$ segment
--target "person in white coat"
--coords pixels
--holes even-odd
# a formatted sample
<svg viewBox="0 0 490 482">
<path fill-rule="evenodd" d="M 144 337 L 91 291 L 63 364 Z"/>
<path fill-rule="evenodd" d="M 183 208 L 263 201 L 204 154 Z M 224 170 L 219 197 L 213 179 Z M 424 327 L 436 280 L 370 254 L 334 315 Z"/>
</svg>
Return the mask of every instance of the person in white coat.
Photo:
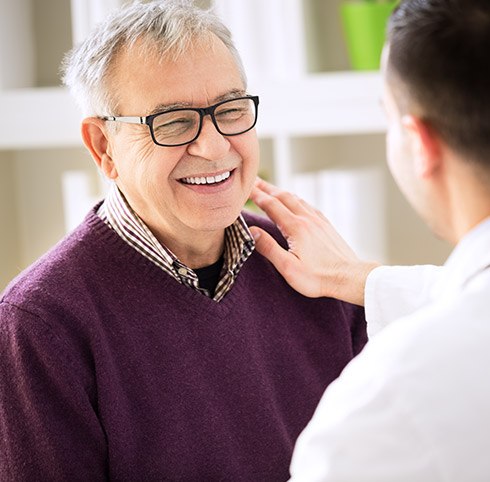
<svg viewBox="0 0 490 482">
<path fill-rule="evenodd" d="M 295 196 L 259 180 L 252 198 L 278 225 L 290 244 L 288 252 L 279 247 L 266 232 L 253 228 L 257 250 L 268 258 L 295 289 L 310 297 L 331 296 L 365 306 L 371 338 L 367 345 L 326 391 L 314 415 L 296 443 L 291 465 L 292 482 L 335 481 L 418 481 L 490 481 L 490 189 L 490 2 L 486 0 L 403 0 L 390 19 L 382 64 L 384 84 L 383 104 L 388 117 L 387 154 L 389 167 L 402 192 L 436 235 L 456 245 L 444 266 L 387 267 L 358 259 L 323 215 Z"/>
</svg>

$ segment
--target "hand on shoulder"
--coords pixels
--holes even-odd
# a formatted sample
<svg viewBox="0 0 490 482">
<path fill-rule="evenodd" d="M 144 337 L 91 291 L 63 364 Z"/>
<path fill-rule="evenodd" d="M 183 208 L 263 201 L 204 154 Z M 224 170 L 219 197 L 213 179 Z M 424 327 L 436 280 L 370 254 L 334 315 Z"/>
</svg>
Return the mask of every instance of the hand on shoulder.
<svg viewBox="0 0 490 482">
<path fill-rule="evenodd" d="M 364 305 L 364 289 L 368 275 L 379 263 L 360 260 L 323 214 L 296 196 L 258 178 L 251 196 L 252 200 L 262 209 L 277 226 L 288 243 L 289 249 L 285 250 L 265 231 L 257 227 L 252 227 L 251 231 L 256 241 L 256 250 L 270 260 L 290 285 L 299 292 L 308 297 L 332 297 L 360 305 Z"/>
</svg>

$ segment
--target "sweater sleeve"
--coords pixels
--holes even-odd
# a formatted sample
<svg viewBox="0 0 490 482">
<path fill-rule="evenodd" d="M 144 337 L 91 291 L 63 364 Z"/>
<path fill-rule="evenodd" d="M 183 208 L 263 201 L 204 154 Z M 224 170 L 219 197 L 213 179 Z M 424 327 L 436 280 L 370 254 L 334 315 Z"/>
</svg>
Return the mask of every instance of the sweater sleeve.
<svg viewBox="0 0 490 482">
<path fill-rule="evenodd" d="M 24 481 L 39 480 L 62 481 L 92 481 L 105 480 L 106 466 L 106 447 L 104 434 L 97 417 L 95 403 L 86 382 L 87 367 L 69 357 L 65 340 L 43 320 L 22 308 L 2 301 L 0 310 L 0 481 Z"/>
</svg>

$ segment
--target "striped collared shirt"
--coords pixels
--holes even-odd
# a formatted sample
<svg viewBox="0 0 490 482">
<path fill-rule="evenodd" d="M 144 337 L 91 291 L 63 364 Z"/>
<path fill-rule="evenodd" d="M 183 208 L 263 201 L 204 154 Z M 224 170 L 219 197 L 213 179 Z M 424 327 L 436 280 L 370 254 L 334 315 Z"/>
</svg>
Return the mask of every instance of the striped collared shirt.
<svg viewBox="0 0 490 482">
<path fill-rule="evenodd" d="M 199 286 L 199 281 L 195 272 L 184 264 L 166 247 L 158 241 L 154 235 L 138 215 L 131 208 L 124 197 L 115 184 L 98 210 L 99 217 L 107 224 L 126 242 L 144 256 L 179 282 L 188 286 L 210 297 L 211 293 Z M 220 278 L 215 290 L 213 298 L 216 301 L 221 301 L 231 288 L 243 264 L 254 250 L 255 242 L 242 216 L 240 216 L 234 223 L 225 229 L 225 237 L 224 260 Z"/>
</svg>

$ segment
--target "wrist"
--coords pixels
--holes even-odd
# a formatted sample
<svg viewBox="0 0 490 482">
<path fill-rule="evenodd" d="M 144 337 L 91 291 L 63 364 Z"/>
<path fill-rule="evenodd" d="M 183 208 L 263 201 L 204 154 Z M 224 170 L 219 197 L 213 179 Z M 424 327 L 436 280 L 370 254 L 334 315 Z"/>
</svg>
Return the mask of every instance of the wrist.
<svg viewBox="0 0 490 482">
<path fill-rule="evenodd" d="M 367 279 L 369 275 L 373 270 L 381 265 L 380 263 L 368 261 L 357 261 L 344 264 L 338 267 L 334 274 L 325 277 L 322 288 L 325 296 L 332 297 L 357 305 L 364 306 L 365 288 Z"/>
</svg>

